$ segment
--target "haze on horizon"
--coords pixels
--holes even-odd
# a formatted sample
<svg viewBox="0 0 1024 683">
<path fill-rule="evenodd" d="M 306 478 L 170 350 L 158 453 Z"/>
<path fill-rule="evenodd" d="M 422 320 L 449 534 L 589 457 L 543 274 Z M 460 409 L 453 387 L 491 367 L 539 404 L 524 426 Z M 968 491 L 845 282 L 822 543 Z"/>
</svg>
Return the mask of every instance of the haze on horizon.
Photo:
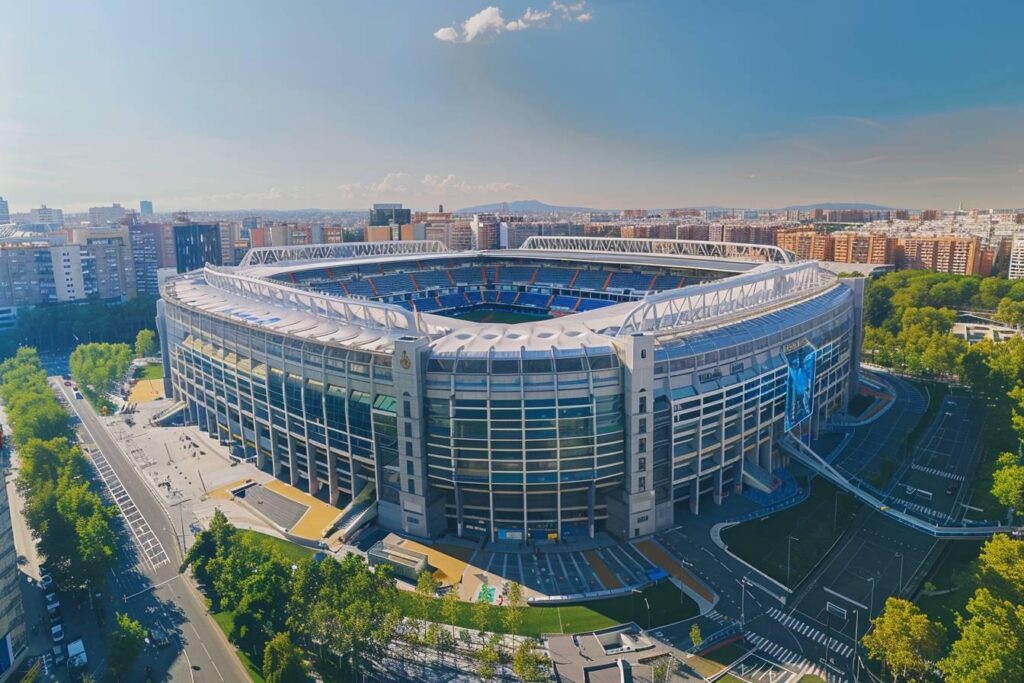
<svg viewBox="0 0 1024 683">
<path fill-rule="evenodd" d="M 770 207 L 819 202 L 862 202 L 911 207 L 1024 207 L 1024 60 L 1017 45 L 1024 4 L 1004 0 L 969 7 L 955 0 L 937 0 L 926 5 L 872 0 L 855 3 L 758 2 L 522 2 L 511 0 L 378 3 L 198 1 L 135 3 L 101 0 L 85 3 L 22 0 L 7 5 L 0 34 L 0 194 L 19 212 L 43 203 L 74 212 L 93 205 L 152 199 L 160 211 L 247 208 L 363 208 L 376 201 L 400 201 L 411 207 L 464 206 L 531 197 L 552 204 L 617 208 L 707 205 Z"/>
</svg>

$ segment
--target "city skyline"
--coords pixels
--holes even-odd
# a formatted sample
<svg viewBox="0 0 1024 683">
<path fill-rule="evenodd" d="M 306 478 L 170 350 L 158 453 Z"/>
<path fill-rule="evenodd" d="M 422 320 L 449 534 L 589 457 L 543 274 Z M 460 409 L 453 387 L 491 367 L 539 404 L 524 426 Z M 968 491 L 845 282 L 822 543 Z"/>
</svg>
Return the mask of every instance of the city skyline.
<svg viewBox="0 0 1024 683">
<path fill-rule="evenodd" d="M 825 202 L 861 202 L 910 207 L 1018 207 L 1024 194 L 1024 105 L 1013 32 L 1024 12 L 1018 4 L 998 3 L 982 12 L 963 12 L 959 2 L 932 2 L 927 13 L 879 2 L 809 9 L 802 3 L 738 4 L 655 3 L 638 6 L 589 0 L 585 3 L 449 2 L 382 7 L 314 5 L 293 8 L 187 3 L 141 8 L 100 1 L 88 7 L 40 3 L 16 5 L 0 30 L 0 54 L 11 67 L 0 76 L 6 99 L 0 107 L 0 193 L 17 213 L 44 204 L 74 212 L 115 201 L 134 206 L 144 197 L 163 210 L 361 208 L 380 201 L 401 201 L 411 207 L 464 206 L 531 197 L 552 204 L 613 208 L 710 205 L 768 207 Z"/>
</svg>

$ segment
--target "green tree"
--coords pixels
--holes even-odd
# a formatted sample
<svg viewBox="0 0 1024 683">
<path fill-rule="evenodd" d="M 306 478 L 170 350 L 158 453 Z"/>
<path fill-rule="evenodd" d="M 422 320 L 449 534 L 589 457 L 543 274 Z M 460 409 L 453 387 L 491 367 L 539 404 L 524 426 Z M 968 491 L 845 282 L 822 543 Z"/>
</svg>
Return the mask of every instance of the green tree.
<svg viewBox="0 0 1024 683">
<path fill-rule="evenodd" d="M 997 320 L 1013 327 L 1021 327 L 1024 323 L 1024 302 L 1011 300 L 1007 298 L 1001 300 L 997 307 L 993 317 Z"/>
<path fill-rule="evenodd" d="M 503 618 L 504 624 L 506 631 L 512 635 L 513 647 L 515 644 L 515 639 L 522 621 L 525 606 L 525 602 L 521 585 L 514 581 L 508 584 L 506 591 L 507 605 L 504 609 Z"/>
<path fill-rule="evenodd" d="M 114 627 L 109 636 L 109 648 L 108 659 L 111 672 L 119 679 L 130 670 L 142 652 L 147 634 L 145 629 L 140 622 L 123 613 L 117 613 Z"/>
<path fill-rule="evenodd" d="M 266 683 L 301 683 L 307 680 L 307 670 L 301 649 L 292 643 L 291 639 L 287 633 L 283 632 L 277 634 L 267 642 L 263 652 L 262 671 Z"/>
<path fill-rule="evenodd" d="M 1015 540 L 1004 534 L 999 534 L 986 541 L 978 557 L 978 579 L 981 585 L 989 589 L 995 596 L 1020 604 L 1024 604 L 1024 541 Z"/>
<path fill-rule="evenodd" d="M 488 641 L 475 653 L 476 657 L 476 665 L 475 672 L 478 677 L 484 681 L 491 681 L 497 673 L 497 669 L 500 662 L 500 656 L 496 646 L 493 641 Z"/>
<path fill-rule="evenodd" d="M 1024 680 L 1024 607 L 998 598 L 986 588 L 979 588 L 968 603 L 967 608 L 968 618 L 960 615 L 956 621 L 961 635 L 953 644 L 948 655 L 937 663 L 942 672 L 947 683 L 998 683 Z"/>
<path fill-rule="evenodd" d="M 149 357 L 153 355 L 156 349 L 156 335 L 154 331 L 149 329 L 144 329 L 139 331 L 135 338 L 134 351 L 137 358 Z"/>
<path fill-rule="evenodd" d="M 456 588 L 453 586 L 451 590 L 447 591 L 443 596 L 441 600 L 441 613 L 445 623 L 451 624 L 451 631 L 453 638 L 455 635 L 455 626 L 461 607 L 461 605 Z"/>
<path fill-rule="evenodd" d="M 872 627 L 862 640 L 870 658 L 882 663 L 896 681 L 905 680 L 909 681 L 923 680 L 940 654 L 944 633 L 942 625 L 932 622 L 914 603 L 890 596 L 886 601 L 883 611 L 871 621 Z"/>
<path fill-rule="evenodd" d="M 997 462 L 997 468 L 993 474 L 992 495 L 1002 504 L 1019 512 L 1024 511 L 1024 465 L 1021 465 L 1012 453 L 1002 453 Z"/>
<path fill-rule="evenodd" d="M 522 642 L 517 646 L 512 661 L 512 670 L 517 677 L 526 682 L 537 682 L 549 680 L 547 661 L 537 650 L 537 642 L 531 638 L 524 638 Z"/>
<path fill-rule="evenodd" d="M 652 683 L 667 683 L 670 669 L 670 658 L 666 657 L 661 657 L 651 664 L 652 676 Z"/>
<path fill-rule="evenodd" d="M 702 632 L 699 625 L 695 621 L 691 626 L 689 630 L 689 636 L 692 643 L 695 648 L 699 648 L 703 642 Z"/>
<path fill-rule="evenodd" d="M 418 613 L 417 616 L 421 623 L 421 628 L 425 629 L 428 622 L 433 621 L 433 613 L 436 601 L 435 599 L 436 593 L 439 587 L 439 583 L 430 569 L 428 568 L 420 572 L 417 578 L 417 582 L 415 591 L 417 598 Z"/>
<path fill-rule="evenodd" d="M 473 625 L 479 633 L 482 641 L 486 637 L 486 633 L 491 630 L 493 608 L 489 603 L 483 600 L 478 600 L 472 604 L 471 616 Z"/>
</svg>

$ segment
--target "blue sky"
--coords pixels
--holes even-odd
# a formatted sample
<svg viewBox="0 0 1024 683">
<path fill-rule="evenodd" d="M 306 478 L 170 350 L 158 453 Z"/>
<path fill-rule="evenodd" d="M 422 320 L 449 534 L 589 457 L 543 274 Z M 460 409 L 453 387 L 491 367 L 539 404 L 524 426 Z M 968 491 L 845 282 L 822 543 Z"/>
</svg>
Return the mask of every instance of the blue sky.
<svg viewBox="0 0 1024 683">
<path fill-rule="evenodd" d="M 229 208 L 362 208 L 374 201 L 401 201 L 416 208 L 530 198 L 556 203 L 615 208 L 702 205 L 769 206 L 826 201 L 864 201 L 903 206 L 1024 206 L 1024 58 L 1019 38 L 1024 2 L 718 0 L 539 2 L 443 0 L 398 2 L 125 1 L 61 2 L 18 0 L 6 5 L 0 31 L 0 192 L 17 211 L 44 203 L 74 210 L 97 204 L 151 198 L 159 210 Z"/>
</svg>

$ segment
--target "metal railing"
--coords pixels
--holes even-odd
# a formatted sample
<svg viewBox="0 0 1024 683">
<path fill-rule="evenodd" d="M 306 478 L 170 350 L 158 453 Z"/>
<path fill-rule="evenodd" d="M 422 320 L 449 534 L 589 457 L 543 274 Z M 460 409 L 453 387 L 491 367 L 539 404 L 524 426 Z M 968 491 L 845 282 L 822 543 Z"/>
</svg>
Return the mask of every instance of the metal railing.
<svg viewBox="0 0 1024 683">
<path fill-rule="evenodd" d="M 531 236 L 519 247 L 524 250 L 547 251 L 570 251 L 604 253 L 644 254 L 712 259 L 729 259 L 764 262 L 789 263 L 796 261 L 792 253 L 773 245 L 687 240 L 624 238 L 603 237 Z"/>
<path fill-rule="evenodd" d="M 432 240 L 360 242 L 253 248 L 249 250 L 239 265 L 240 268 L 286 262 L 352 258 L 368 256 L 388 256 L 412 254 L 434 254 L 449 253 L 448 249 L 442 242 Z"/>
</svg>

